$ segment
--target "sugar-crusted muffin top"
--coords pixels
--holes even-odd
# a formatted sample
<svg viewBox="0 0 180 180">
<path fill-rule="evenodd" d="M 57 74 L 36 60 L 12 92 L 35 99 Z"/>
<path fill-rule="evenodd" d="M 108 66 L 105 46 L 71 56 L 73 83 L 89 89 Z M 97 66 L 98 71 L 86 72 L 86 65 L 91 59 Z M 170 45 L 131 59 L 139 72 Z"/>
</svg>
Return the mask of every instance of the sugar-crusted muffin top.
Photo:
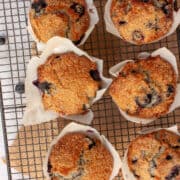
<svg viewBox="0 0 180 180">
<path fill-rule="evenodd" d="M 172 132 L 165 130 L 160 130 L 144 135 L 142 135 L 132 141 L 129 146 L 127 156 L 127 162 L 130 170 L 138 180 L 145 180 L 149 179 L 160 180 L 179 180 L 180 176 L 180 136 Z"/>
<path fill-rule="evenodd" d="M 62 180 L 66 179 L 67 180 L 75 179 L 88 180 L 109 180 L 113 167 L 113 159 L 110 153 L 102 143 L 98 139 L 94 137 L 90 137 L 82 133 L 77 133 L 73 133 L 67 134 L 60 139 L 52 148 L 49 156 L 48 163 L 48 172 L 52 179 L 50 180 L 56 180 L 54 179 Z"/>
<path fill-rule="evenodd" d="M 44 64 L 40 65 L 37 70 L 38 74 L 38 79 L 32 83 L 36 86 L 41 90 L 42 94 L 42 100 L 45 110 L 51 110 L 60 114 L 63 115 L 79 114 L 87 112 L 91 105 L 92 101 L 100 87 L 101 81 L 100 75 L 97 69 L 97 65 L 85 56 L 80 56 L 72 52 L 68 52 L 63 54 L 54 54 L 49 57 Z"/>
<path fill-rule="evenodd" d="M 40 0 L 38 1 L 34 0 L 33 4 L 32 2 L 32 7 L 29 14 L 31 26 L 36 36 L 39 40 L 43 42 L 47 42 L 48 40 L 54 36 L 58 36 L 65 37 L 71 40 L 76 44 L 79 44 L 88 28 L 90 23 L 90 20 L 89 15 L 87 11 L 87 6 L 85 0 L 62 0 L 64 1 L 58 0 Z"/>
<path fill-rule="evenodd" d="M 120 35 L 124 40 L 132 42 L 136 44 L 145 44 L 150 43 L 162 37 L 168 33 L 172 25 L 173 21 L 173 0 L 112 0 L 111 11 L 111 16 L 113 23 L 117 29 Z"/>
<path fill-rule="evenodd" d="M 115 102 L 118 106 L 120 108 L 128 114 L 136 117 L 145 118 L 151 118 L 158 117 L 167 113 L 170 107 L 174 100 L 176 92 L 177 78 L 174 70 L 171 64 L 163 59 L 159 56 L 154 57 L 149 57 L 148 59 L 133 61 L 135 62 L 128 62 L 123 68 L 116 79 L 113 82 L 110 87 L 110 94 Z"/>
</svg>

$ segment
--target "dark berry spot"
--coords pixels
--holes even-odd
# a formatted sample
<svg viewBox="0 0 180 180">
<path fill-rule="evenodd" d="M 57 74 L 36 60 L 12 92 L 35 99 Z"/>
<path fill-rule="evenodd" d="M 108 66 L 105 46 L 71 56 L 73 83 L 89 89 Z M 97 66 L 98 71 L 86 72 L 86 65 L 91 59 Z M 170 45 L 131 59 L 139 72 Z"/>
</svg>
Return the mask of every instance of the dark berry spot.
<svg viewBox="0 0 180 180">
<path fill-rule="evenodd" d="M 133 164 L 137 163 L 138 160 L 136 158 L 132 160 L 132 162 Z"/>
<path fill-rule="evenodd" d="M 167 155 L 166 158 L 166 160 L 171 160 L 172 158 L 172 156 L 171 155 Z"/>
<path fill-rule="evenodd" d="M 80 44 L 83 38 L 84 38 L 84 33 L 80 38 L 79 40 L 75 41 L 72 42 L 76 45 Z"/>
<path fill-rule="evenodd" d="M 146 3 L 150 1 L 148 0 L 142 0 L 142 2 Z"/>
<path fill-rule="evenodd" d="M 91 144 L 89 144 L 88 149 L 91 150 L 94 146 L 95 148 L 96 144 L 94 140 L 93 139 Z"/>
<path fill-rule="evenodd" d="M 176 165 L 178 166 L 174 166 L 171 170 L 169 174 L 165 177 L 165 180 L 171 180 L 180 174 L 180 165 Z"/>
<path fill-rule="evenodd" d="M 166 14 L 168 17 L 168 14 L 169 16 L 171 11 L 169 6 L 167 5 L 166 5 L 162 7 L 162 9 L 165 15 Z"/>
<path fill-rule="evenodd" d="M 34 1 L 31 6 L 31 8 L 35 10 L 36 13 L 40 13 L 42 9 L 46 8 L 47 4 L 46 4 L 45 0 L 36 0 L 38 1 Z"/>
<path fill-rule="evenodd" d="M 127 22 L 122 20 L 118 22 L 120 23 L 118 24 L 123 25 L 127 23 Z"/>
<path fill-rule="evenodd" d="M 23 94 L 25 91 L 25 87 L 24 82 L 19 82 L 15 87 L 15 91 L 20 94 Z"/>
<path fill-rule="evenodd" d="M 50 173 L 52 168 L 52 166 L 50 162 L 48 160 L 48 173 Z"/>
<path fill-rule="evenodd" d="M 89 71 L 91 78 L 92 76 L 93 80 L 97 81 L 101 81 L 100 75 L 98 71 L 99 70 L 90 70 L 90 73 Z"/>
<path fill-rule="evenodd" d="M 44 93 L 49 93 L 47 94 L 51 93 L 49 92 L 51 84 L 51 83 L 46 82 L 46 81 L 41 83 L 37 80 L 32 82 L 34 83 L 33 84 L 38 88 Z"/>
<path fill-rule="evenodd" d="M 169 97 L 173 92 L 174 94 L 174 86 L 170 84 L 168 84 L 167 87 L 167 97 Z"/>
<path fill-rule="evenodd" d="M 138 72 L 134 69 L 132 70 L 131 71 L 132 74 L 134 74 Z"/>
<path fill-rule="evenodd" d="M 133 41 L 142 41 L 144 38 L 144 36 L 142 32 L 138 30 L 136 30 L 132 33 L 132 37 Z"/>
<path fill-rule="evenodd" d="M 59 56 L 54 57 L 57 58 L 57 59 L 61 57 Z"/>
<path fill-rule="evenodd" d="M 0 45 L 4 45 L 6 41 L 6 38 L 1 36 L 0 37 Z"/>
<path fill-rule="evenodd" d="M 73 12 L 76 12 L 79 16 L 80 17 L 84 15 L 85 11 L 84 5 L 83 7 L 81 4 L 75 2 L 69 7 L 75 11 Z"/>
<path fill-rule="evenodd" d="M 180 146 L 176 145 L 178 146 L 172 146 L 172 148 L 177 149 L 179 149 L 180 147 Z"/>
<path fill-rule="evenodd" d="M 139 107 L 144 108 L 149 104 L 151 103 L 152 98 L 152 94 L 147 94 L 146 96 L 142 97 L 137 97 L 135 100 L 136 103 Z"/>
</svg>

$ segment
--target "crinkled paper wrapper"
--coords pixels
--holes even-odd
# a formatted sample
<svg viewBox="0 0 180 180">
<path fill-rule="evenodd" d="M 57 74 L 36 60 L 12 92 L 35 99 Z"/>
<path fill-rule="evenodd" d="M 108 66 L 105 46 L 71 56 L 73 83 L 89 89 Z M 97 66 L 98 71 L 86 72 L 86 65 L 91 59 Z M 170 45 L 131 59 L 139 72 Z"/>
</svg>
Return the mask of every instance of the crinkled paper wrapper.
<svg viewBox="0 0 180 180">
<path fill-rule="evenodd" d="M 93 30 L 95 26 L 99 21 L 99 18 L 97 10 L 94 4 L 93 0 L 85 0 L 87 5 L 87 10 L 90 18 L 90 22 L 88 30 L 85 33 L 85 35 L 81 41 L 78 45 L 78 46 L 83 45 Z M 45 43 L 41 42 L 36 36 L 32 28 L 30 21 L 29 14 L 28 16 L 28 24 L 27 28 L 33 39 L 37 44 L 37 47 L 38 51 L 42 51 L 44 49 L 45 45 Z"/>
<path fill-rule="evenodd" d="M 26 107 L 22 123 L 25 125 L 32 125 L 41 123 L 49 121 L 59 117 L 59 116 L 64 118 L 67 119 L 73 120 L 86 124 L 90 124 L 94 116 L 92 111 L 90 110 L 86 113 L 85 114 L 73 115 L 63 116 L 65 115 L 60 115 L 52 111 L 46 111 L 43 106 L 41 95 L 41 94 L 39 90 L 36 86 L 34 86 L 32 82 L 38 79 L 37 74 L 37 69 L 40 65 L 45 63 L 48 57 L 52 54 L 63 53 L 71 51 L 79 55 L 83 55 L 85 56 L 97 64 L 97 67 L 100 74 L 100 76 L 102 80 L 102 85 L 101 89 L 97 91 L 96 95 L 97 96 L 93 99 L 92 104 L 99 100 L 103 95 L 111 83 L 112 79 L 105 78 L 102 73 L 103 71 L 103 60 L 98 59 L 94 57 L 89 56 L 87 53 L 79 49 L 76 46 L 75 47 L 71 41 L 65 38 L 58 37 L 54 37 L 48 41 L 46 46 L 41 56 L 39 57 L 33 57 L 30 61 L 27 67 L 27 76 L 25 80 L 25 89 L 26 101 L 27 107 Z"/>
<path fill-rule="evenodd" d="M 133 174 L 130 170 L 128 166 L 127 157 L 128 149 L 125 153 L 122 165 L 122 172 L 124 180 L 137 180 Z M 142 134 L 146 134 L 156 131 L 163 129 L 165 129 L 169 131 L 174 132 L 176 134 L 180 136 L 180 132 L 179 134 L 177 125 L 175 125 L 169 128 L 160 128 L 153 130 L 146 131 L 141 133 Z"/>
<path fill-rule="evenodd" d="M 110 12 L 112 1 L 113 0 L 108 0 L 105 6 L 105 10 L 104 17 L 107 33 L 108 32 L 124 40 L 120 34 L 119 33 L 119 32 L 114 25 L 114 23 L 112 21 Z M 176 12 L 177 11 L 173 11 L 173 22 L 172 26 L 167 34 L 154 41 L 148 43 L 150 43 L 156 42 L 170 35 L 176 31 L 176 29 L 180 23 L 180 9 Z M 137 44 L 133 41 L 126 41 L 133 44 Z"/>
<path fill-rule="evenodd" d="M 100 140 L 103 145 L 108 149 L 111 154 L 113 158 L 113 170 L 112 172 L 109 180 L 111 180 L 117 175 L 118 175 L 119 170 L 121 167 L 122 163 L 118 153 L 108 140 L 105 137 L 105 136 L 99 134 L 99 132 L 95 129 L 89 126 L 86 126 L 74 123 L 70 123 L 63 129 L 56 139 L 53 140 L 51 144 L 44 162 L 43 169 L 45 176 L 48 180 L 50 180 L 47 167 L 48 163 L 48 158 L 52 148 L 60 139 L 61 138 L 65 135 L 69 133 L 81 132 L 85 134 L 86 134 L 91 137 L 95 137 Z"/>
<path fill-rule="evenodd" d="M 138 56 L 138 59 L 145 59 L 150 56 L 154 57 L 159 55 L 165 60 L 169 62 L 172 66 L 173 67 L 177 77 L 178 79 L 178 70 L 177 65 L 176 58 L 173 54 L 173 53 L 168 50 L 167 48 L 163 47 L 151 53 L 151 54 L 147 52 L 140 53 Z M 126 119 L 130 121 L 138 123 L 147 124 L 153 121 L 158 118 L 147 119 L 145 118 L 140 118 L 128 115 L 126 112 L 119 108 L 120 112 L 124 117 Z M 112 76 L 116 77 L 120 74 L 119 73 L 125 65 L 125 64 L 129 62 L 133 62 L 135 60 L 125 60 L 110 68 L 109 72 Z M 180 107 L 180 84 L 177 84 L 176 93 L 174 100 L 174 101 L 170 107 L 168 113 L 172 112 L 174 110 L 178 107 Z"/>
</svg>

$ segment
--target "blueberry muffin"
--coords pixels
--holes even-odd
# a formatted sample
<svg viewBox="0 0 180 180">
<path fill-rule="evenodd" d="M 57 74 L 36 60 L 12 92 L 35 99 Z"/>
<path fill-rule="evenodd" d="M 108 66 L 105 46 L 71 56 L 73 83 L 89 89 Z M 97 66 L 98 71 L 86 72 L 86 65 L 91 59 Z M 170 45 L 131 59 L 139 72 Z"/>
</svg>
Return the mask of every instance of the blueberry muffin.
<svg viewBox="0 0 180 180">
<path fill-rule="evenodd" d="M 109 151 L 104 146 L 97 138 L 90 137 L 82 133 L 70 133 L 63 136 L 52 148 L 49 155 L 48 160 L 48 173 L 52 180 L 73 180 L 71 179 L 78 180 L 109 180 L 113 169 L 113 158 Z"/>
<path fill-rule="evenodd" d="M 159 39 L 168 33 L 172 25 L 173 21 L 173 0 L 112 0 L 111 8 L 110 12 L 112 21 L 119 33 L 122 38 L 127 41 L 138 45 L 150 43 L 154 41 Z"/>
<path fill-rule="evenodd" d="M 44 43 L 54 36 L 59 36 L 68 38 L 74 42 L 75 44 L 79 44 L 88 28 L 90 23 L 90 20 L 89 15 L 87 11 L 87 6 L 85 0 L 34 0 L 29 14 L 30 20 L 31 25 L 34 33 L 36 35 L 37 39 Z"/>
<path fill-rule="evenodd" d="M 142 135 L 131 142 L 127 153 L 127 161 L 130 172 L 133 173 L 135 178 L 139 180 L 151 180 L 149 179 L 158 180 L 179 180 L 180 178 L 180 136 L 172 132 L 162 129 L 164 130 L 160 130 L 144 135 Z"/>
<path fill-rule="evenodd" d="M 149 57 L 148 59 L 133 61 L 135 62 L 128 62 L 123 68 L 116 79 L 112 83 L 109 91 L 114 101 L 118 106 L 118 107 L 129 115 L 136 117 L 143 118 L 156 118 L 167 113 L 170 107 L 173 102 L 175 97 L 176 91 L 177 80 L 175 72 L 171 64 L 159 56 L 154 57 Z"/>
<path fill-rule="evenodd" d="M 96 95 L 96 92 L 100 89 L 101 79 L 97 67 L 96 63 L 92 61 L 85 56 L 80 56 L 72 52 L 69 52 L 61 54 L 54 54 L 49 57 L 44 64 L 40 65 L 37 70 L 38 79 L 32 83 L 41 90 L 42 94 L 42 101 L 45 110 L 50 110 L 58 113 L 61 115 L 69 115 L 85 113 L 89 109 L 93 99 Z"/>
</svg>

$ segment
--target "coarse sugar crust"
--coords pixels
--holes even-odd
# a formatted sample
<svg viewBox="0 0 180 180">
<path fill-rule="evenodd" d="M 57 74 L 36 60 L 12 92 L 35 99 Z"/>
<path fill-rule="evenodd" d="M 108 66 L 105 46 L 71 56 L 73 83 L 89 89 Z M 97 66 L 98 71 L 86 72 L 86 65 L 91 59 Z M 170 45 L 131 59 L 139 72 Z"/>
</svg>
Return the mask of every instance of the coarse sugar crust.
<svg viewBox="0 0 180 180">
<path fill-rule="evenodd" d="M 111 8 L 110 10 L 111 18 L 113 22 L 114 25 L 123 39 L 129 42 L 132 42 L 136 44 L 147 44 L 159 39 L 168 33 L 173 23 L 173 0 L 117 0 L 112 0 Z"/>
<path fill-rule="evenodd" d="M 51 38 L 54 36 L 58 36 L 65 37 L 71 40 L 76 44 L 79 44 L 88 28 L 90 23 L 90 20 L 89 15 L 87 11 L 87 5 L 85 1 L 86 0 L 65 0 L 61 1 L 57 0 L 46 0 L 44 4 L 37 4 L 34 0 L 35 7 L 31 8 L 30 13 L 29 11 L 30 22 L 33 30 L 38 40 L 45 43 L 46 42 Z"/>
<path fill-rule="evenodd" d="M 45 110 L 51 110 L 58 113 L 62 115 L 68 115 L 85 113 L 90 108 L 92 101 L 100 87 L 101 80 L 98 72 L 96 63 L 92 61 L 85 56 L 80 56 L 72 52 L 68 52 L 61 54 L 54 54 L 49 57 L 46 62 L 38 67 L 38 81 L 33 83 L 42 91 L 42 100 Z"/>
<path fill-rule="evenodd" d="M 52 148 L 49 156 L 48 163 L 48 169 L 49 173 L 52 178 L 57 176 L 61 179 L 72 179 L 73 176 L 82 180 L 109 180 L 113 167 L 113 160 L 112 156 L 102 143 L 98 139 L 93 137 L 89 137 L 85 134 L 78 132 L 74 133 L 70 133 L 63 136 Z"/>
<path fill-rule="evenodd" d="M 138 180 L 154 179 L 155 180 L 164 180 L 164 179 L 168 180 L 172 179 L 179 180 L 180 176 L 180 136 L 174 133 L 167 130 L 162 129 L 145 135 L 142 135 L 133 140 L 130 144 L 128 149 L 127 158 L 128 165 L 130 170 Z"/>
<path fill-rule="evenodd" d="M 118 106 L 121 109 L 129 115 L 136 117 L 143 118 L 157 118 L 164 114 L 168 113 L 169 109 L 175 98 L 177 82 L 177 78 L 174 70 L 171 64 L 163 59 L 159 56 L 154 57 L 150 57 L 147 59 L 142 60 L 138 60 L 134 62 L 128 62 L 123 68 L 116 79 L 112 83 L 109 91 L 114 101 Z"/>
</svg>

